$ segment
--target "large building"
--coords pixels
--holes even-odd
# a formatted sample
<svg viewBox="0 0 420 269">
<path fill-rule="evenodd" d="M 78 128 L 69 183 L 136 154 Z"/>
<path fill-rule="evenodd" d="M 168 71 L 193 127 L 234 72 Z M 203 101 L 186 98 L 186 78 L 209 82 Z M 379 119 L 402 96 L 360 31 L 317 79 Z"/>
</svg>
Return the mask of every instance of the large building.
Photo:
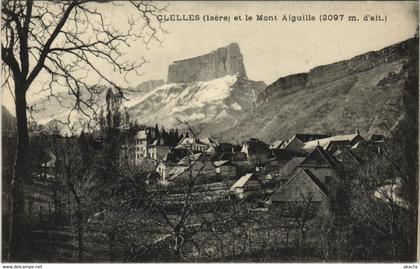
<svg viewBox="0 0 420 269">
<path fill-rule="evenodd" d="M 135 139 L 135 161 L 137 165 L 142 159 L 144 159 L 148 157 L 148 134 L 147 130 L 141 130 L 136 134 Z"/>
</svg>

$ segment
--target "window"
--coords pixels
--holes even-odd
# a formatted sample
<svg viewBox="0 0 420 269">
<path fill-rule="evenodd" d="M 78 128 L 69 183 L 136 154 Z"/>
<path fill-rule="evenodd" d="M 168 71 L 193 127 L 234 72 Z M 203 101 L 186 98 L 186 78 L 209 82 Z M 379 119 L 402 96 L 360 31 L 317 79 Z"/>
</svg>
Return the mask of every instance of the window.
<svg viewBox="0 0 420 269">
<path fill-rule="evenodd" d="M 216 169 L 216 173 L 218 173 L 219 174 L 221 170 L 220 167 L 217 167 Z"/>
</svg>

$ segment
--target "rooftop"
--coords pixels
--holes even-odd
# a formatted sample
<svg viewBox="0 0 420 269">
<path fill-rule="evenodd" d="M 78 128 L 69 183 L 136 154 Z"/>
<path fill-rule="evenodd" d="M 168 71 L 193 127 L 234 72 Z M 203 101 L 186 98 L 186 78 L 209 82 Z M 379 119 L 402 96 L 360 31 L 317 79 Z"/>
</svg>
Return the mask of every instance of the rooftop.
<svg viewBox="0 0 420 269">
<path fill-rule="evenodd" d="M 253 173 L 249 173 L 243 176 L 238 180 L 234 183 L 230 189 L 232 191 L 236 189 L 237 188 L 243 188 L 246 183 L 251 179 L 254 174 Z"/>
<path fill-rule="evenodd" d="M 355 138 L 359 137 L 361 138 L 359 134 L 351 134 L 347 135 L 339 135 L 321 139 L 314 140 L 304 143 L 303 149 L 310 149 L 320 146 L 326 149 L 326 148 L 330 142 L 335 141 L 348 141 L 349 143 L 353 141 Z"/>
</svg>

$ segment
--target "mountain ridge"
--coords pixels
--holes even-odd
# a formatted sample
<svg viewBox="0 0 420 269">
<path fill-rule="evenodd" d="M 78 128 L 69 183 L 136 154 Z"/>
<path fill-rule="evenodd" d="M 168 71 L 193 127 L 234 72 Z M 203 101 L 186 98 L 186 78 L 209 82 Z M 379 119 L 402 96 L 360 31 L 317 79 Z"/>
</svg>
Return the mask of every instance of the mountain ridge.
<svg viewBox="0 0 420 269">
<path fill-rule="evenodd" d="M 236 125 L 219 135 L 228 140 L 250 137 L 254 137 L 270 141 L 277 139 L 285 139 L 294 133 L 301 132 L 330 133 L 352 133 L 357 127 L 366 135 L 370 135 L 376 132 L 387 135 L 402 115 L 400 112 L 403 108 L 402 99 L 402 90 L 407 79 L 410 60 L 418 56 L 418 38 L 412 38 L 379 50 L 359 55 L 349 59 L 313 68 L 309 72 L 290 75 L 280 78 L 265 89 L 258 97 L 256 109 L 241 116 Z"/>
<path fill-rule="evenodd" d="M 293 84 L 293 87 L 304 86 L 317 86 L 319 83 L 327 81 L 319 81 L 317 77 L 322 76 L 329 72 L 334 71 L 335 74 L 338 68 L 341 72 L 344 67 L 350 67 L 344 71 L 355 74 L 354 73 L 362 72 L 371 68 L 385 63 L 382 56 L 388 54 L 386 61 L 395 60 L 401 57 L 409 57 L 412 52 L 410 49 L 406 50 L 406 46 L 412 46 L 415 42 L 416 38 L 411 38 L 375 51 L 371 51 L 357 55 L 348 59 L 334 62 L 313 67 L 308 72 L 304 72 L 292 74 L 281 77 L 269 85 L 266 90 L 261 94 L 261 98 L 264 99 L 264 93 L 274 87 L 281 88 L 292 88 L 287 84 Z M 331 77 L 327 79 L 332 82 L 336 77 Z M 388 57 L 392 55 L 392 58 Z"/>
<path fill-rule="evenodd" d="M 402 102 L 402 89 L 407 81 L 411 58 L 418 56 L 418 38 L 412 38 L 378 50 L 365 53 L 348 59 L 325 65 L 315 67 L 305 73 L 299 73 L 281 77 L 267 87 L 264 82 L 251 80 L 240 73 L 228 75 L 205 81 L 164 83 L 163 79 L 137 86 L 137 93 L 129 88 L 127 100 L 122 102 L 125 110 L 131 120 L 137 120 L 140 124 L 159 125 L 168 128 L 181 128 L 178 120 L 187 121 L 192 125 L 200 127 L 203 135 L 215 135 L 225 141 L 236 141 L 253 137 L 262 139 L 268 142 L 279 139 L 285 139 L 297 132 L 326 133 L 334 134 L 351 133 L 357 128 L 366 136 L 375 133 L 388 134 L 402 116 L 401 112 L 404 106 Z M 49 122 L 46 111 L 55 116 L 65 114 L 65 109 L 54 105 L 43 105 L 45 111 L 39 114 L 42 123 Z M 200 59 L 201 55 L 192 59 Z M 188 62 L 191 58 L 182 60 Z"/>
</svg>

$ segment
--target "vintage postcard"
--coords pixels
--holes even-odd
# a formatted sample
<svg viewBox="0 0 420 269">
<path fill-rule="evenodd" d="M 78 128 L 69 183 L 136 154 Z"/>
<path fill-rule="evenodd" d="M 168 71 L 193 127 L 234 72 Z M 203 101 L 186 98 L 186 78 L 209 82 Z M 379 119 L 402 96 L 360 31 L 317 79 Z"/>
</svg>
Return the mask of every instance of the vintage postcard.
<svg viewBox="0 0 420 269">
<path fill-rule="evenodd" d="M 418 258 L 418 65 L 418 2 L 411 1 L 132 1 L 65 0 L 61 1 L 3 0 L 1 4 L 2 82 L 2 217 L 1 254 L 3 263 L 210 263 L 341 263 L 363 262 L 415 263 Z"/>
</svg>

